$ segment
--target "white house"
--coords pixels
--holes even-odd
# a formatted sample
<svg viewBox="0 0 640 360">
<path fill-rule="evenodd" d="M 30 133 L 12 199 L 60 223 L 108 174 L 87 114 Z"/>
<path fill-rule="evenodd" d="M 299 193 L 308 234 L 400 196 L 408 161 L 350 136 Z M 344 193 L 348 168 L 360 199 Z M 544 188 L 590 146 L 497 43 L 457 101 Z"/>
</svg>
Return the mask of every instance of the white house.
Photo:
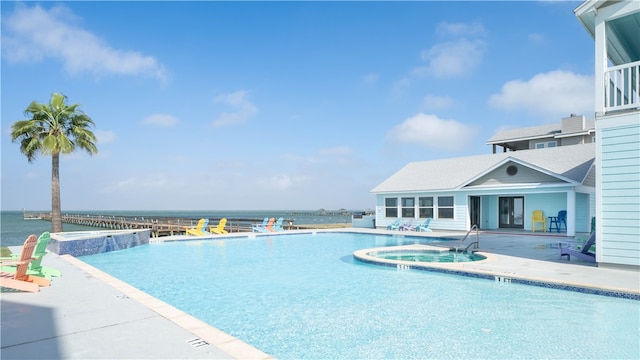
<svg viewBox="0 0 640 360">
<path fill-rule="evenodd" d="M 596 158 L 596 260 L 599 266 L 629 266 L 640 269 L 640 62 L 640 1 L 603 1 L 587 0 L 573 11 L 595 42 L 595 98 Z"/>
</svg>

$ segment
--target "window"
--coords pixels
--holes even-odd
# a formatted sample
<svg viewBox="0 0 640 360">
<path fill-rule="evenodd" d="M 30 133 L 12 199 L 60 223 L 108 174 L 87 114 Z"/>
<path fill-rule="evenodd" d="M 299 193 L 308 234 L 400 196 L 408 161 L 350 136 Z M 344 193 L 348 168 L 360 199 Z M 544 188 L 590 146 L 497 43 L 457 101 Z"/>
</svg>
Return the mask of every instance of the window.
<svg viewBox="0 0 640 360">
<path fill-rule="evenodd" d="M 536 143 L 535 146 L 536 149 L 541 149 L 547 147 L 555 147 L 557 146 L 557 142 L 555 141 L 550 141 L 548 142 L 544 142 Z"/>
<path fill-rule="evenodd" d="M 443 219 L 454 219 L 454 200 L 453 196 L 439 196 L 437 205 L 438 207 L 438 218 Z"/>
<path fill-rule="evenodd" d="M 433 204 L 433 197 L 419 197 L 418 203 L 419 211 L 419 218 L 433 218 L 434 213 Z"/>
<path fill-rule="evenodd" d="M 403 198 L 401 199 L 402 209 L 402 217 L 405 218 L 415 218 L 415 198 L 411 197 L 412 198 Z"/>
<path fill-rule="evenodd" d="M 388 218 L 397 218 L 398 216 L 398 209 L 397 207 L 398 203 L 398 199 L 396 198 L 385 198 L 385 216 Z"/>
</svg>

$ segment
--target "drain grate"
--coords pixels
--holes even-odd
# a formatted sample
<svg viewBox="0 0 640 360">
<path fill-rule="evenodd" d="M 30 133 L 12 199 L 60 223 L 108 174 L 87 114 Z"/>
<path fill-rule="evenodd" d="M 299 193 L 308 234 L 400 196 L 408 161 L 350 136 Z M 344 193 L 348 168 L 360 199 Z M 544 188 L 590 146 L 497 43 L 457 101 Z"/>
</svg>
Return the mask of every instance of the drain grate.
<svg viewBox="0 0 640 360">
<path fill-rule="evenodd" d="M 192 346 L 196 348 L 197 348 L 210 345 L 208 342 L 199 338 L 195 338 L 187 341 Z"/>
</svg>

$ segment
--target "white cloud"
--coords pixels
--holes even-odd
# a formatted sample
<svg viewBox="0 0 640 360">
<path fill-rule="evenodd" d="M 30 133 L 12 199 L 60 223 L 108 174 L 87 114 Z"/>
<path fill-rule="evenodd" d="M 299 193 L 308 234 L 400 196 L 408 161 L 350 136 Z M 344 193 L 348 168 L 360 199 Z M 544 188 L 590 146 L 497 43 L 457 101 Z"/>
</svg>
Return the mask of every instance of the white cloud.
<svg viewBox="0 0 640 360">
<path fill-rule="evenodd" d="M 108 130 L 98 130 L 94 131 L 94 135 L 96 135 L 97 141 L 97 143 L 101 145 L 102 144 L 110 143 L 115 141 L 117 137 L 115 132 Z"/>
<path fill-rule="evenodd" d="M 421 54 L 422 61 L 428 62 L 426 66 L 418 67 L 413 70 L 413 74 L 419 76 L 425 76 L 429 75 L 437 78 L 456 77 L 465 75 L 472 72 L 482 60 L 485 50 L 485 43 L 481 40 L 474 40 L 461 39 L 437 44 L 427 50 L 423 50 Z"/>
<path fill-rule="evenodd" d="M 594 80 L 592 76 L 579 75 L 566 71 L 558 70 L 536 75 L 527 81 L 515 80 L 507 82 L 503 85 L 500 93 L 492 95 L 489 100 L 489 104 L 495 108 L 514 111 L 522 111 L 532 114 L 549 116 L 556 120 L 560 117 L 567 116 L 572 113 L 583 114 L 593 113 L 594 93 Z"/>
<path fill-rule="evenodd" d="M 327 148 L 321 149 L 318 151 L 320 155 L 348 155 L 352 154 L 353 150 L 350 147 L 346 146 L 337 146 L 339 147 Z"/>
<path fill-rule="evenodd" d="M 288 175 L 276 175 L 269 178 L 258 179 L 258 184 L 259 184 L 266 188 L 273 190 L 285 190 L 293 187 L 294 183 L 293 179 Z"/>
<path fill-rule="evenodd" d="M 484 27 L 481 23 L 477 22 L 469 23 L 450 23 L 444 22 L 437 25 L 437 35 L 443 35 L 459 37 L 467 37 L 471 35 L 477 36 L 480 35 L 485 35 L 486 31 Z"/>
<path fill-rule="evenodd" d="M 376 83 L 378 81 L 379 77 L 379 75 L 375 73 L 370 73 L 365 75 L 364 75 L 361 80 L 363 84 L 367 85 L 371 85 Z"/>
<path fill-rule="evenodd" d="M 48 57 L 60 60 L 69 73 L 80 73 L 87 72 L 98 76 L 114 74 L 119 75 L 140 75 L 153 77 L 163 82 L 167 81 L 167 74 L 164 68 L 154 57 L 146 56 L 134 51 L 126 51 L 112 48 L 96 35 L 75 25 L 75 17 L 65 6 L 55 6 L 47 10 L 38 5 L 30 8 L 18 3 L 15 11 L 3 20 L 3 31 L 2 35 L 3 55 L 11 62 L 23 62 L 40 61 Z"/>
<path fill-rule="evenodd" d="M 532 43 L 540 43 L 544 42 L 544 38 L 543 35 L 536 33 L 532 33 L 528 35 L 528 40 Z"/>
<path fill-rule="evenodd" d="M 117 193 L 146 192 L 157 190 L 161 190 L 173 185 L 166 177 L 163 173 L 153 174 L 149 173 L 142 176 L 132 176 L 125 179 L 117 180 L 109 184 L 101 191 L 105 193 Z"/>
<path fill-rule="evenodd" d="M 448 108 L 453 105 L 453 98 L 446 96 L 429 95 L 424 96 L 423 102 L 424 106 L 430 109 L 439 109 Z"/>
<path fill-rule="evenodd" d="M 393 84 L 391 91 L 391 95 L 394 97 L 401 97 L 404 95 L 411 85 L 411 80 L 408 78 L 404 77 Z"/>
<path fill-rule="evenodd" d="M 399 125 L 391 129 L 387 134 L 387 138 L 396 143 L 412 144 L 416 144 L 431 148 L 453 151 L 459 150 L 465 147 L 472 140 L 473 128 L 454 120 L 440 119 L 435 115 L 421 113 L 409 118 Z"/>
<path fill-rule="evenodd" d="M 243 90 L 239 90 L 232 93 L 218 95 L 214 98 L 214 102 L 226 105 L 234 109 L 232 112 L 223 112 L 213 121 L 212 126 L 215 127 L 219 127 L 244 123 L 259 110 L 248 100 L 248 92 Z"/>
<path fill-rule="evenodd" d="M 142 120 L 142 123 L 146 125 L 153 125 L 163 127 L 171 127 L 175 125 L 179 122 L 178 118 L 171 115 L 161 114 L 154 114 L 149 116 Z"/>
</svg>

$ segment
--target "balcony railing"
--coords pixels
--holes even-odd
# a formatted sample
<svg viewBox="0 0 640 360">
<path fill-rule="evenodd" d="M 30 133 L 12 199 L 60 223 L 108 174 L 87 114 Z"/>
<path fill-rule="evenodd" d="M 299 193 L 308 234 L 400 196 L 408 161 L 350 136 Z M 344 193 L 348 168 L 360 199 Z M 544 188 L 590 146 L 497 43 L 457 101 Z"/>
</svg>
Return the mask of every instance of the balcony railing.
<svg viewBox="0 0 640 360">
<path fill-rule="evenodd" d="M 605 107 L 607 112 L 613 111 L 633 109 L 640 109 L 640 61 L 635 62 L 612 67 L 609 67 L 605 73 L 605 83 L 609 85 L 605 91 Z"/>
</svg>

